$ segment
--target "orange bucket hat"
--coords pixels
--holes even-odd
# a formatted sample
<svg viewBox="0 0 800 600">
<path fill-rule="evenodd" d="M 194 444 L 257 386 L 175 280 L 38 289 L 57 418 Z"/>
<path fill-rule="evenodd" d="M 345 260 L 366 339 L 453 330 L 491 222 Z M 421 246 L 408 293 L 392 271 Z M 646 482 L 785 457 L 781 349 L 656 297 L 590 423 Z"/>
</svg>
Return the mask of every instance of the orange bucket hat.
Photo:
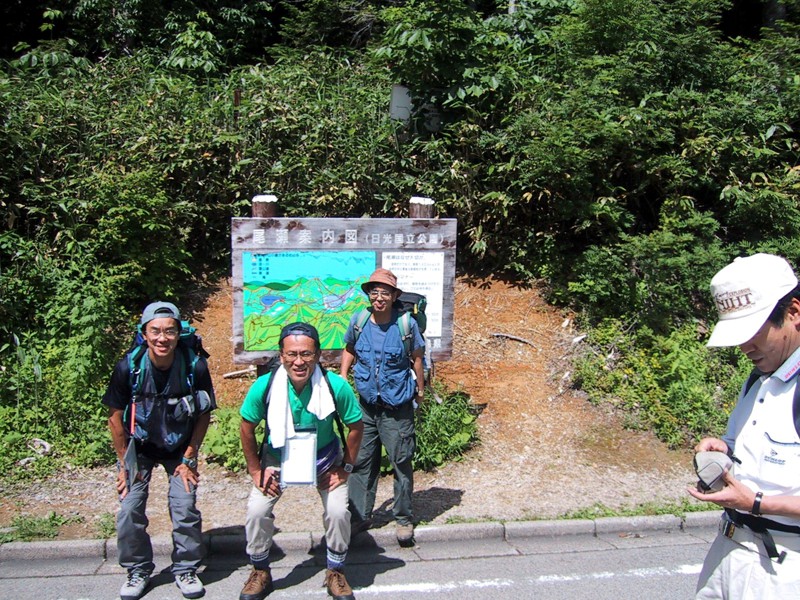
<svg viewBox="0 0 800 600">
<path fill-rule="evenodd" d="M 371 275 L 368 281 L 361 285 L 361 289 L 365 294 L 369 294 L 370 291 L 374 284 L 379 283 L 390 286 L 395 289 L 398 293 L 403 293 L 397 286 L 397 278 L 392 272 L 384 268 L 377 268 Z"/>
</svg>

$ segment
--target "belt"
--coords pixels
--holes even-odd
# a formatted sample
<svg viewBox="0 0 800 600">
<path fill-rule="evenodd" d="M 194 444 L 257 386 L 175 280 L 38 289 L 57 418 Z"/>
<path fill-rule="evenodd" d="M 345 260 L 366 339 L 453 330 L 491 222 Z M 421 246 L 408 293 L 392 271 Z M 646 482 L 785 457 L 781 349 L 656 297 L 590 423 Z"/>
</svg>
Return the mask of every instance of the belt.
<svg viewBox="0 0 800 600">
<path fill-rule="evenodd" d="M 398 405 L 391 405 L 383 402 L 379 396 L 375 403 L 370 403 L 361 398 L 361 403 L 369 407 L 374 407 L 381 408 L 388 411 L 394 411 L 400 409 L 406 403 L 402 403 Z"/>
<path fill-rule="evenodd" d="M 786 551 L 778 552 L 770 530 L 786 533 L 800 534 L 800 527 L 788 525 L 764 518 L 742 513 L 731 509 L 725 509 L 725 515 L 721 523 L 720 532 L 730 539 L 734 537 L 736 530 L 745 527 L 753 532 L 760 534 L 769 558 L 773 559 L 778 558 L 777 563 L 781 564 L 786 556 Z"/>
</svg>

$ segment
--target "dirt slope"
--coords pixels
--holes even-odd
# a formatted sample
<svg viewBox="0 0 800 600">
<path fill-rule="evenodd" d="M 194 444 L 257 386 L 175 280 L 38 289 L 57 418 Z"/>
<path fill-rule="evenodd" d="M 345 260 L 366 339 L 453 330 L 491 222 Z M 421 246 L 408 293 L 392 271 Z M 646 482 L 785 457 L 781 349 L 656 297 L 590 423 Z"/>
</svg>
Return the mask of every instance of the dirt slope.
<svg viewBox="0 0 800 600">
<path fill-rule="evenodd" d="M 544 303 L 535 289 L 519 289 L 495 280 L 457 281 L 455 301 L 455 340 L 453 361 L 437 363 L 436 376 L 452 387 L 462 387 L 482 409 L 478 422 L 482 443 L 463 460 L 431 473 L 416 474 L 415 508 L 418 521 L 440 523 L 454 520 L 551 518 L 598 504 L 615 508 L 647 502 L 676 501 L 687 496 L 685 489 L 693 481 L 690 453 L 670 451 L 650 434 L 623 430 L 620 416 L 592 406 L 569 388 L 569 358 L 578 343 L 569 317 Z M 0 527 L 8 524 L 15 513 L 44 514 L 51 509 L 65 516 L 78 515 L 83 522 L 62 529 L 62 537 L 90 537 L 96 535 L 99 516 L 115 511 L 111 469 L 74 470 L 54 480 L 21 489 L 0 490 Z M 231 321 L 232 307 L 230 287 L 224 286 L 212 295 L 195 321 L 212 356 L 209 362 L 220 404 L 237 407 L 253 379 L 222 377 L 245 366 L 232 363 Z M 249 485 L 245 475 L 233 475 L 214 465 L 203 467 L 199 500 L 206 529 L 242 525 Z M 311 490 L 291 487 L 277 506 L 277 523 L 284 531 L 317 529 L 321 520 L 318 496 Z M 164 492 L 166 478 L 161 473 L 154 478 L 150 512 L 152 533 L 168 533 Z M 382 479 L 377 506 L 387 509 L 391 498 L 391 479 Z"/>
</svg>

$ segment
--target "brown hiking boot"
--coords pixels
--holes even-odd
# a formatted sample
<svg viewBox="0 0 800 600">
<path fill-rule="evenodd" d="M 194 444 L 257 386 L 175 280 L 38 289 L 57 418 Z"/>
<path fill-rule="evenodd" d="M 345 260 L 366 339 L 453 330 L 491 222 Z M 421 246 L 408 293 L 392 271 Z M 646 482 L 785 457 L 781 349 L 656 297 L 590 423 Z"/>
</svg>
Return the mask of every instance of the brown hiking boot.
<svg viewBox="0 0 800 600">
<path fill-rule="evenodd" d="M 344 573 L 338 570 L 329 569 L 326 571 L 325 584 L 329 595 L 335 600 L 355 600 L 354 597 L 353 592 L 346 579 Z"/>
<path fill-rule="evenodd" d="M 262 600 L 274 590 L 271 574 L 269 569 L 265 570 L 256 569 L 254 568 L 244 586 L 240 594 L 239 600 Z"/>
</svg>

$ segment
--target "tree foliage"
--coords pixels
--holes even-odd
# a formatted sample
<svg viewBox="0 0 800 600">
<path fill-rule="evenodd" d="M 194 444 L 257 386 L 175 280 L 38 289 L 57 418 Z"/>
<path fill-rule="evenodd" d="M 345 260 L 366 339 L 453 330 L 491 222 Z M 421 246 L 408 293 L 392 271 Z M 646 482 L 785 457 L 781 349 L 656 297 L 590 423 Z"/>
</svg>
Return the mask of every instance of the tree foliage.
<svg viewBox="0 0 800 600">
<path fill-rule="evenodd" d="M 783 21 L 759 12 L 767 28 L 747 38 L 729 37 L 739 6 L 720 0 L 528 0 L 505 4 L 418 0 L 325 0 L 225 3 L 64 0 L 52 6 L 11 1 L 2 10 L 17 21 L 0 70 L 0 412 L 0 468 L 25 455 L 32 436 L 58 438 L 73 456 L 97 460 L 104 420 L 97 401 L 112 365 L 128 341 L 134 316 L 149 298 L 187 301 L 196 282 L 228 271 L 230 217 L 247 214 L 252 194 L 276 192 L 286 213 L 302 216 L 401 216 L 410 195 L 431 196 L 441 215 L 459 219 L 459 268 L 517 279 L 546 278 L 554 301 L 580 309 L 588 328 L 619 322 L 620 346 L 659 358 L 658 365 L 701 358 L 703 325 L 714 319 L 705 289 L 712 274 L 734 256 L 759 250 L 778 252 L 800 265 L 799 196 L 800 34 L 797 2 L 781 4 Z M 687 392 L 669 393 L 690 379 L 682 367 L 673 378 L 640 381 L 631 389 L 678 408 Z M 393 121 L 387 113 L 391 86 L 407 85 L 415 105 L 410 122 Z M 711 412 L 720 408 L 711 374 L 703 370 L 691 385 L 710 401 L 696 410 Z M 585 384 L 597 398 L 614 392 L 603 383 Z M 696 436 L 699 426 L 664 435 Z M 588 369 L 582 369 L 582 382 L 595 382 Z"/>
</svg>

